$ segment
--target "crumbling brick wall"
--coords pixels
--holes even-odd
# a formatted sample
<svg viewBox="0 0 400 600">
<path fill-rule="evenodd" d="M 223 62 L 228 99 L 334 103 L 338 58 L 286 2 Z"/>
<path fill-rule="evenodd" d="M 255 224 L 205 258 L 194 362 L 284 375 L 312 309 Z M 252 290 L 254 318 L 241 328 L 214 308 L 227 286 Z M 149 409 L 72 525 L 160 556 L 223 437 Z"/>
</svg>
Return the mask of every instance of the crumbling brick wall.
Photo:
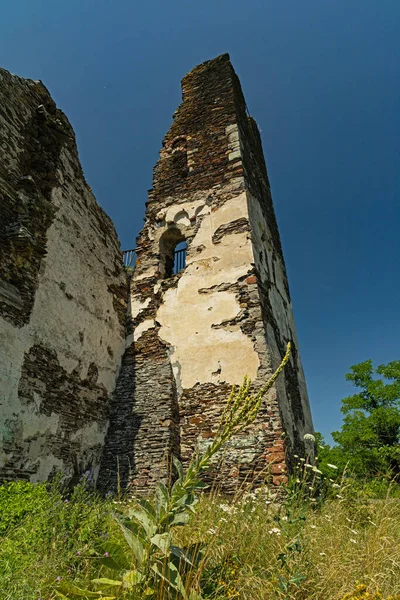
<svg viewBox="0 0 400 600">
<path fill-rule="evenodd" d="M 89 467 L 97 472 L 107 426 L 110 400 L 124 347 L 127 288 L 118 239 L 111 221 L 99 206 L 85 181 L 79 161 L 73 130 L 65 115 L 57 107 L 41 82 L 19 78 L 0 68 L 0 415 L 0 480 L 18 477 L 43 481 L 60 469 L 73 478 Z"/>
<path fill-rule="evenodd" d="M 215 434 L 218 420 L 232 385 L 241 383 L 245 374 L 250 376 L 255 390 L 263 385 L 279 363 L 289 339 L 295 349 L 284 375 L 267 395 L 256 423 L 247 431 L 230 442 L 224 452 L 223 466 L 218 471 L 223 489 L 230 492 L 246 479 L 257 481 L 269 479 L 278 484 L 284 479 L 293 452 L 303 452 L 303 434 L 312 431 L 312 421 L 298 348 L 283 256 L 258 129 L 253 119 L 248 116 L 240 84 L 227 54 L 194 68 L 182 81 L 183 100 L 164 139 L 147 204 L 145 224 L 137 240 L 137 261 L 130 287 L 130 329 L 102 464 L 101 479 L 105 486 L 116 484 L 117 458 L 123 483 L 130 483 L 135 491 L 145 493 L 160 475 L 167 475 L 170 454 L 178 454 L 187 464 L 196 446 L 205 447 Z M 186 268 L 171 276 L 170 267 L 175 244 L 185 238 L 187 246 Z M 129 431 L 123 426 L 129 418 Z"/>
</svg>

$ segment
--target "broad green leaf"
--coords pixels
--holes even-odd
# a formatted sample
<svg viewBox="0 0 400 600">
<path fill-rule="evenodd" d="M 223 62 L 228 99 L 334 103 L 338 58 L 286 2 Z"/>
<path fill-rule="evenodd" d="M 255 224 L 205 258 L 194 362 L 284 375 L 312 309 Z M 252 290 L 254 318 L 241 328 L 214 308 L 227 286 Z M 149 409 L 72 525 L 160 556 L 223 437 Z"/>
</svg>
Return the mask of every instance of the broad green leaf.
<svg viewBox="0 0 400 600">
<path fill-rule="evenodd" d="M 155 545 L 166 555 L 169 553 L 170 548 L 172 541 L 172 535 L 169 533 L 165 533 L 161 534 L 157 534 L 155 535 L 151 538 L 151 542 Z"/>
<path fill-rule="evenodd" d="M 122 581 L 113 580 L 106 578 L 101 578 L 97 579 L 93 579 L 92 582 L 93 583 L 97 585 L 106 587 L 115 586 L 120 586 L 122 585 Z"/>
<path fill-rule="evenodd" d="M 134 554 L 136 560 L 139 566 L 141 566 L 143 561 L 143 555 L 144 551 L 143 546 L 139 538 L 135 536 L 133 532 L 126 528 L 125 526 L 118 518 L 114 517 L 116 521 L 120 527 L 129 546 L 132 550 Z"/>
<path fill-rule="evenodd" d="M 172 555 L 184 561 L 193 566 L 196 566 L 201 559 L 204 553 L 204 549 L 200 543 L 195 543 L 187 547 L 182 548 L 172 545 L 170 550 Z"/>
<path fill-rule="evenodd" d="M 155 496 L 155 506 L 156 512 L 158 519 L 163 518 L 165 514 L 169 500 L 169 494 L 167 488 L 163 482 L 159 482 L 156 489 Z"/>
<path fill-rule="evenodd" d="M 149 517 L 151 521 L 155 523 L 156 522 L 155 518 L 156 514 L 154 506 L 151 502 L 144 498 L 141 498 L 136 500 L 137 504 L 143 508 L 147 512 Z"/>
<path fill-rule="evenodd" d="M 188 600 L 202 600 L 202 596 L 196 591 L 193 590 L 189 592 Z"/>
<path fill-rule="evenodd" d="M 92 591 L 84 590 L 68 582 L 64 582 L 60 585 L 63 592 L 76 596 L 84 598 L 97 598 L 101 597 L 101 591 L 96 591 L 98 592 Z"/>
<path fill-rule="evenodd" d="M 178 459 L 177 457 L 173 456 L 172 459 L 173 459 L 173 463 L 178 475 L 179 480 L 183 481 L 184 477 L 184 473 L 182 464 Z"/>
<path fill-rule="evenodd" d="M 136 570 L 128 570 L 123 576 L 123 584 L 124 588 L 129 589 L 133 589 L 135 586 L 144 581 L 145 578 L 143 574 Z"/>
<path fill-rule="evenodd" d="M 160 577 L 164 580 L 174 589 L 180 592 L 184 599 L 187 600 L 187 596 L 184 587 L 183 583 L 177 568 L 170 562 L 167 567 L 164 563 L 157 564 L 155 562 L 152 566 L 152 570 Z"/>
<path fill-rule="evenodd" d="M 157 528 L 155 520 L 144 508 L 138 506 L 130 509 L 129 512 L 130 517 L 135 519 L 141 524 L 145 531 L 148 537 L 150 537 L 155 534 Z"/>
<path fill-rule="evenodd" d="M 186 512 L 182 512 L 175 514 L 173 519 L 171 523 L 171 526 L 182 526 L 187 524 L 190 518 L 190 515 Z"/>
<path fill-rule="evenodd" d="M 119 571 L 124 567 L 121 565 L 112 558 L 110 557 L 102 557 L 98 559 L 101 564 L 114 571 Z"/>
</svg>

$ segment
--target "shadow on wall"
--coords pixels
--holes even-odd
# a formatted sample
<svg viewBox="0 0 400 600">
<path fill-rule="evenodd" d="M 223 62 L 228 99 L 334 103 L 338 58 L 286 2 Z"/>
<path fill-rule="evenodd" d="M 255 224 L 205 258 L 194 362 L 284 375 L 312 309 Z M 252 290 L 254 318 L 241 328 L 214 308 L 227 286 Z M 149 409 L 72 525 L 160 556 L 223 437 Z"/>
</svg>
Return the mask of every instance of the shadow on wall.
<svg viewBox="0 0 400 600">
<path fill-rule="evenodd" d="M 141 425 L 142 417 L 135 413 L 134 399 L 135 395 L 135 343 L 125 350 L 122 361 L 122 365 L 110 410 L 110 423 L 106 436 L 97 485 L 98 489 L 105 494 L 109 491 L 123 490 L 127 487 L 131 473 L 135 471 L 134 453 L 135 439 Z"/>
</svg>

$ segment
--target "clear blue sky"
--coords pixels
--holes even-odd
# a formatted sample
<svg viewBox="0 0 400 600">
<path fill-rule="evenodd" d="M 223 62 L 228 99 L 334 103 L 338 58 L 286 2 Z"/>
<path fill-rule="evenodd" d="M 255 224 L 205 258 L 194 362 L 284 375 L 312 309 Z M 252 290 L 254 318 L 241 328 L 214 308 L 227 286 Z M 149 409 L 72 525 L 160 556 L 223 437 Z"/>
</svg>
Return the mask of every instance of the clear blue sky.
<svg viewBox="0 0 400 600">
<path fill-rule="evenodd" d="M 75 128 L 84 172 L 99 202 L 115 222 L 123 248 L 131 247 L 143 222 L 144 204 L 161 142 L 180 99 L 180 78 L 195 65 L 228 51 L 243 87 L 247 103 L 260 128 L 286 260 L 300 344 L 316 429 L 327 434 L 341 425 L 340 400 L 352 391 L 343 378 L 350 365 L 371 357 L 377 364 L 400 358 L 400 280 L 400 168 L 400 0 L 202 0 L 137 1 L 133 0 L 11 0 L 3 2 L 0 29 L 0 64 L 15 74 L 43 81 Z"/>
</svg>

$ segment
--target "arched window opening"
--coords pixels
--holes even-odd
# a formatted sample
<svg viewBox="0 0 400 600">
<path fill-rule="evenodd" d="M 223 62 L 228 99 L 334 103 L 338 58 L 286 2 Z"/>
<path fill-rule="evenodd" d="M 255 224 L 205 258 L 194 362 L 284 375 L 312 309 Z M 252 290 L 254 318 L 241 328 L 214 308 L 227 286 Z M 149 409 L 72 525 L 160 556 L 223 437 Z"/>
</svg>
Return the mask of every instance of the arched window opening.
<svg viewBox="0 0 400 600">
<path fill-rule="evenodd" d="M 174 227 L 165 232 L 160 241 L 161 266 L 164 277 L 168 278 L 182 271 L 186 265 L 186 241 L 180 230 Z"/>
</svg>

